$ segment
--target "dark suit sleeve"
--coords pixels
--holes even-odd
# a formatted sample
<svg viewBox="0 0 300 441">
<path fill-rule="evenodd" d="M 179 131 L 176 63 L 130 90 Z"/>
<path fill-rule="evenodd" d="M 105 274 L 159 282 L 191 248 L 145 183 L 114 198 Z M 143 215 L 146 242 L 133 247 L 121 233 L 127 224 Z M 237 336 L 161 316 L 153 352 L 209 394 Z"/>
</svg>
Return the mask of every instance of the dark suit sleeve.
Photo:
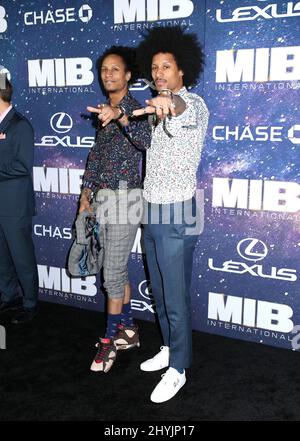
<svg viewBox="0 0 300 441">
<path fill-rule="evenodd" d="M 6 161 L 0 158 L 0 181 L 4 181 L 6 180 L 20 178 L 31 175 L 32 170 L 33 166 L 34 146 L 34 135 L 33 130 L 30 124 L 26 121 L 23 120 L 18 122 L 15 133 L 13 137 L 13 148 L 15 153 L 13 157 Z"/>
</svg>

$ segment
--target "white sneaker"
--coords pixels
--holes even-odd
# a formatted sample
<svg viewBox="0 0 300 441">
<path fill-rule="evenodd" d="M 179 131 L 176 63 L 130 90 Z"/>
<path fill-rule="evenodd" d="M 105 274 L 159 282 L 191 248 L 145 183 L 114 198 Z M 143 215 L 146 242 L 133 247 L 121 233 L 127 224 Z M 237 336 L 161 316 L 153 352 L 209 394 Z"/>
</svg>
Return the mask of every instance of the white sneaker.
<svg viewBox="0 0 300 441">
<path fill-rule="evenodd" d="M 169 363 L 169 347 L 165 346 L 161 346 L 160 348 L 160 352 L 153 357 L 140 364 L 140 368 L 143 372 L 144 371 L 150 372 L 155 371 L 168 367 Z"/>
<path fill-rule="evenodd" d="M 185 370 L 182 375 L 174 368 L 170 367 L 162 377 L 161 381 L 157 385 L 153 391 L 150 398 L 152 402 L 157 403 L 161 403 L 167 401 L 175 396 L 177 393 L 186 382 Z"/>
</svg>

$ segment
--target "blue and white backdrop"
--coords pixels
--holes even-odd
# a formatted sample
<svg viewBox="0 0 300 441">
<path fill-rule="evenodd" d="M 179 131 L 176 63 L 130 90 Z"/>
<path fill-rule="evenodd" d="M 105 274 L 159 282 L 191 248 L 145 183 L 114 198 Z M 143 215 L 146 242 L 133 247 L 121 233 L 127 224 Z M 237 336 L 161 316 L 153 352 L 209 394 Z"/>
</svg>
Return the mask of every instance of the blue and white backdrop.
<svg viewBox="0 0 300 441">
<path fill-rule="evenodd" d="M 138 45 L 142 29 L 158 26 L 181 25 L 198 34 L 206 53 L 206 69 L 194 91 L 203 96 L 211 113 L 205 147 L 198 173 L 198 188 L 205 191 L 205 227 L 196 247 L 191 291 L 194 329 L 296 350 L 300 349 L 300 296 L 298 279 L 300 238 L 300 188 L 299 181 L 300 159 L 300 1 L 256 0 L 74 0 L 33 1 L 0 0 L 0 73 L 9 72 L 15 87 L 14 105 L 28 117 L 35 129 L 35 164 L 33 177 L 38 213 L 34 220 L 34 234 L 38 261 L 41 300 L 96 310 L 103 310 L 104 300 L 99 281 L 94 277 L 71 279 L 66 272 L 66 257 L 72 241 L 71 231 L 76 212 L 81 180 L 88 152 L 94 141 L 95 130 L 87 116 L 86 107 L 103 101 L 98 83 L 95 62 L 105 48 L 113 44 Z M 144 272 L 139 231 L 131 254 L 129 267 L 133 291 L 132 305 L 137 318 L 153 320 L 153 310 L 148 282 Z M 141 79 L 131 90 L 142 104 L 150 92 Z"/>
</svg>

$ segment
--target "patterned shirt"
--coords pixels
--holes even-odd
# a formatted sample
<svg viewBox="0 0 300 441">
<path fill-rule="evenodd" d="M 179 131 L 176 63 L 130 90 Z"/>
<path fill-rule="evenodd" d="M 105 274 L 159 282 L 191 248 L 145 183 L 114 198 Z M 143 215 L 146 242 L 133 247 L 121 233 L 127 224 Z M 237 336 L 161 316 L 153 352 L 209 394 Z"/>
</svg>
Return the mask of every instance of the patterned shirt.
<svg viewBox="0 0 300 441">
<path fill-rule="evenodd" d="M 149 202 L 159 204 L 173 203 L 187 200 L 193 197 L 196 189 L 196 173 L 200 160 L 205 134 L 207 129 L 209 113 L 205 103 L 201 97 L 193 93 L 188 92 L 184 86 L 177 94 L 186 102 L 186 109 L 181 115 L 167 118 L 165 125 L 161 122 L 155 127 L 152 128 L 152 135 L 151 148 L 147 151 L 146 170 L 146 175 L 144 183 L 144 198 Z M 172 136 L 171 138 L 167 132 Z"/>
<path fill-rule="evenodd" d="M 123 128 L 118 121 L 113 120 L 104 128 L 99 124 L 96 141 L 89 154 L 83 180 L 83 188 L 89 188 L 95 192 L 100 189 L 106 188 L 116 190 L 120 187 L 124 188 L 124 182 L 126 182 L 128 188 L 141 188 L 141 177 L 139 171 L 139 165 L 143 155 L 142 151 L 150 147 L 151 130 L 147 119 L 138 118 L 138 119 L 130 121 L 129 125 Z M 142 106 L 129 93 L 121 100 L 120 104 L 126 112 L 126 114 L 130 114 L 134 109 L 138 109 Z"/>
</svg>

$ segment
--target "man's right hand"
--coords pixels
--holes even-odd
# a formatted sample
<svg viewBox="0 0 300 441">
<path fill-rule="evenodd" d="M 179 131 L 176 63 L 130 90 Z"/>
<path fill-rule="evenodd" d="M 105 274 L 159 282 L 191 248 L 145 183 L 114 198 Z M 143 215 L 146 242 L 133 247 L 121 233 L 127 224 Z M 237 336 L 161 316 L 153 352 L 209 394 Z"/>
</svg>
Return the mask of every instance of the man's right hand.
<svg viewBox="0 0 300 441">
<path fill-rule="evenodd" d="M 80 200 L 79 213 L 81 213 L 85 210 L 88 210 L 91 214 L 93 211 L 93 209 L 92 209 L 90 204 L 88 200 L 86 199 L 84 200 Z"/>
<path fill-rule="evenodd" d="M 93 213 L 93 209 L 91 208 L 90 201 L 91 190 L 87 189 L 83 189 L 82 193 L 81 193 L 79 209 L 79 213 L 81 213 L 85 210 L 87 210 L 91 213 Z"/>
</svg>

